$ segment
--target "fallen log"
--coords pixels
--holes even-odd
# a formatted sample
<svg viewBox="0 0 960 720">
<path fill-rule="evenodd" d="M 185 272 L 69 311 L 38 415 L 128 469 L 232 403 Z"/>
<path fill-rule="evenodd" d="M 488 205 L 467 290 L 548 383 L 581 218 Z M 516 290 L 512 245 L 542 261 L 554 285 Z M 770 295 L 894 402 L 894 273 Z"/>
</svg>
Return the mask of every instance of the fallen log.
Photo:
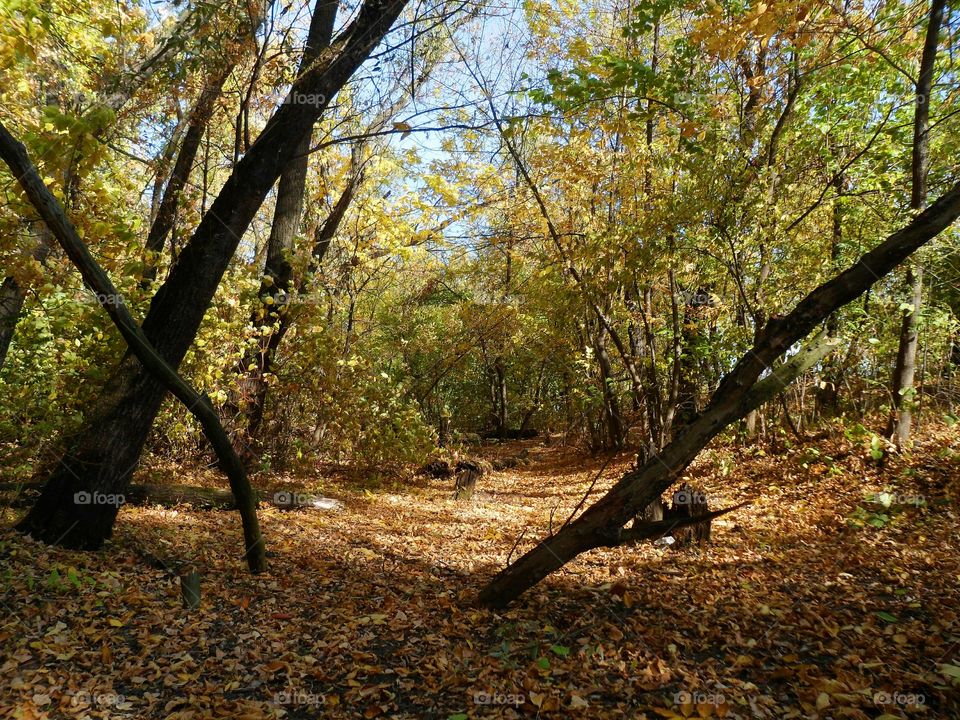
<svg viewBox="0 0 960 720">
<path fill-rule="evenodd" d="M 174 507 L 187 504 L 200 509 L 233 511 L 237 509 L 237 502 L 231 490 L 181 485 L 138 484 L 129 486 L 123 497 L 123 504 L 142 506 L 159 505 L 165 507 Z M 253 490 L 254 500 L 283 509 L 340 510 L 344 504 L 336 499 L 289 491 L 274 492 Z M 0 483 L 0 493 L 12 493 L 13 497 L 6 504 L 11 507 L 22 507 L 31 505 L 42 488 L 44 483 L 31 482 L 27 483 Z"/>
</svg>

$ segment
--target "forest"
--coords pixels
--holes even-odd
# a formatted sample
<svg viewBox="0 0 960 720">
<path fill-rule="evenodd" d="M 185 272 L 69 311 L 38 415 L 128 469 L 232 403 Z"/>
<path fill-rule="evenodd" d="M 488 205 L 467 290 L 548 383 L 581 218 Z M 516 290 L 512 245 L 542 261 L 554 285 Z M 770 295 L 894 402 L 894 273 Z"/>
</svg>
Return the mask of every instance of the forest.
<svg viewBox="0 0 960 720">
<path fill-rule="evenodd" d="M 946 0 L 521 0 L 0 0 L 0 717 L 30 720 L 61 718 L 802 718 L 851 719 L 960 718 L 960 78 L 960 17 Z"/>
</svg>

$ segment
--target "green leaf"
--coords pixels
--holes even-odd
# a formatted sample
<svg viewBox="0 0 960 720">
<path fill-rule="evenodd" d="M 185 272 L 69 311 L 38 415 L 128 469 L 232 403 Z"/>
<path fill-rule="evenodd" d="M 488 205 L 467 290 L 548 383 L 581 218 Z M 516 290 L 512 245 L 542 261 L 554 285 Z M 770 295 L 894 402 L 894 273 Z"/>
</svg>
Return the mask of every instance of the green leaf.
<svg viewBox="0 0 960 720">
<path fill-rule="evenodd" d="M 567 657 L 570 653 L 570 648 L 565 646 L 559 645 L 553 645 L 550 649 L 554 654 L 560 657 Z"/>
<path fill-rule="evenodd" d="M 53 568 L 50 573 L 47 579 L 47 587 L 54 589 L 58 589 L 62 587 L 62 583 L 59 572 L 56 568 Z"/>
<path fill-rule="evenodd" d="M 548 658 L 542 655 L 537 661 L 537 666 L 544 670 L 548 670 L 550 667 L 550 662 Z"/>
<path fill-rule="evenodd" d="M 940 671 L 944 674 L 948 676 L 956 679 L 960 679 L 960 666 L 949 664 L 940 664 Z"/>
<path fill-rule="evenodd" d="M 889 623 L 895 623 L 899 622 L 897 617 L 887 612 L 883 611 L 878 611 L 873 613 L 879 618 Z"/>
</svg>

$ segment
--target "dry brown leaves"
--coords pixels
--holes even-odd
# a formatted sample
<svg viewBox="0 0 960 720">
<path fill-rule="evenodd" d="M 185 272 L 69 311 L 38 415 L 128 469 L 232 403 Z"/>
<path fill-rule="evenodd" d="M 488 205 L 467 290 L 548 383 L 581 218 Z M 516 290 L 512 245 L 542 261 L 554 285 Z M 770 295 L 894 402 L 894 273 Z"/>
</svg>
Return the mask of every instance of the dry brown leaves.
<svg viewBox="0 0 960 720">
<path fill-rule="evenodd" d="M 589 553 L 500 614 L 476 608 L 471 601 L 486 577 L 502 566 L 521 532 L 520 553 L 567 517 L 603 462 L 557 448 L 518 442 L 500 452 L 531 448 L 531 466 L 494 474 L 468 504 L 451 500 L 452 480 L 370 492 L 330 482 L 303 484 L 303 489 L 342 497 L 348 507 L 340 513 L 262 509 L 262 523 L 272 555 L 269 575 L 249 576 L 238 553 L 239 521 L 233 513 L 125 507 L 109 548 L 91 555 L 46 547 L 13 533 L 8 511 L 0 539 L 0 708 L 19 718 L 516 717 L 943 718 L 959 716 L 960 651 L 957 501 L 960 490 L 960 442 L 954 429 L 937 427 L 908 457 L 886 457 L 882 468 L 870 458 L 868 441 L 835 434 L 780 453 L 722 444 L 704 453 L 689 473 L 717 507 L 752 498 L 754 504 L 716 522 L 711 546 L 678 551 L 649 545 Z M 188 613 L 180 605 L 174 562 L 198 567 L 202 575 L 202 606 Z M 611 463 L 594 492 L 600 493 L 630 462 L 626 456 Z M 175 572 L 147 567 L 143 555 L 165 558 Z M 886 490 L 893 496 L 889 508 L 864 496 Z"/>
</svg>

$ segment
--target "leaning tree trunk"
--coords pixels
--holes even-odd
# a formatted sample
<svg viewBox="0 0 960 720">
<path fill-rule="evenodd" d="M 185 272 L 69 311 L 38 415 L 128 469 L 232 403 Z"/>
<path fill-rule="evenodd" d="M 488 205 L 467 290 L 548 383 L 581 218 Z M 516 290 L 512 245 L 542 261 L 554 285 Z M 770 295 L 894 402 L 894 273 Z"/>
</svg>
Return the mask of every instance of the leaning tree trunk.
<svg viewBox="0 0 960 720">
<path fill-rule="evenodd" d="M 408 0 L 366 0 L 356 18 L 293 86 L 288 98 L 273 115 L 245 156 L 240 160 L 179 257 L 177 264 L 154 296 L 142 330 L 161 358 L 176 369 L 191 345 L 214 294 L 240 240 L 305 133 L 309 132 L 330 101 L 387 33 Z M 166 393 L 165 387 L 129 353 L 114 371 L 83 429 L 72 441 L 48 480 L 39 499 L 17 528 L 44 541 L 76 548 L 97 548 L 111 533 L 117 510 L 108 504 L 81 513 L 71 499 L 77 491 L 122 494 L 137 464 L 147 435 Z M 300 95 L 325 99 L 315 104 L 293 102 Z"/>
<path fill-rule="evenodd" d="M 44 184 L 22 145 L 17 142 L 0 122 L 0 155 L 10 168 L 31 203 L 81 274 L 88 287 L 93 290 L 132 351 L 147 370 L 181 401 L 196 418 L 216 451 L 222 467 L 227 475 L 242 518 L 245 541 L 244 555 L 252 572 L 260 572 L 266 568 L 265 548 L 256 513 L 256 495 L 252 492 L 243 464 L 235 453 L 214 409 L 206 396 L 200 396 L 157 353 L 133 318 L 112 282 L 93 257 L 58 201 Z M 80 513 L 99 512 L 98 506 L 111 507 L 115 513 L 122 502 L 116 495 L 110 502 L 97 502 L 97 494 L 75 493 L 72 501 Z"/>
<path fill-rule="evenodd" d="M 602 498 L 576 519 L 539 544 L 493 578 L 480 594 L 479 601 L 487 606 L 502 607 L 581 553 L 597 547 L 612 547 L 634 538 L 622 527 L 672 484 L 709 441 L 730 424 L 778 394 L 790 382 L 826 355 L 831 345 L 822 335 L 758 383 L 758 378 L 779 357 L 807 335 L 833 312 L 860 295 L 960 216 L 960 186 L 959 182 L 927 210 L 860 259 L 854 265 L 810 293 L 786 317 L 769 320 L 753 346 L 722 380 L 708 406 L 657 455 L 636 470 L 628 473 Z"/>
<path fill-rule="evenodd" d="M 911 209 L 921 210 L 926 201 L 929 166 L 929 112 L 939 37 L 947 0 L 932 0 L 918 78 L 915 89 L 915 108 L 913 128 L 911 174 Z M 907 272 L 907 283 L 911 290 L 911 307 L 904 310 L 901 321 L 899 344 L 892 385 L 893 411 L 891 421 L 891 437 L 897 447 L 902 448 L 909 440 L 911 431 L 915 372 L 918 341 L 918 320 L 922 299 L 923 270 L 919 264 Z"/>
</svg>

